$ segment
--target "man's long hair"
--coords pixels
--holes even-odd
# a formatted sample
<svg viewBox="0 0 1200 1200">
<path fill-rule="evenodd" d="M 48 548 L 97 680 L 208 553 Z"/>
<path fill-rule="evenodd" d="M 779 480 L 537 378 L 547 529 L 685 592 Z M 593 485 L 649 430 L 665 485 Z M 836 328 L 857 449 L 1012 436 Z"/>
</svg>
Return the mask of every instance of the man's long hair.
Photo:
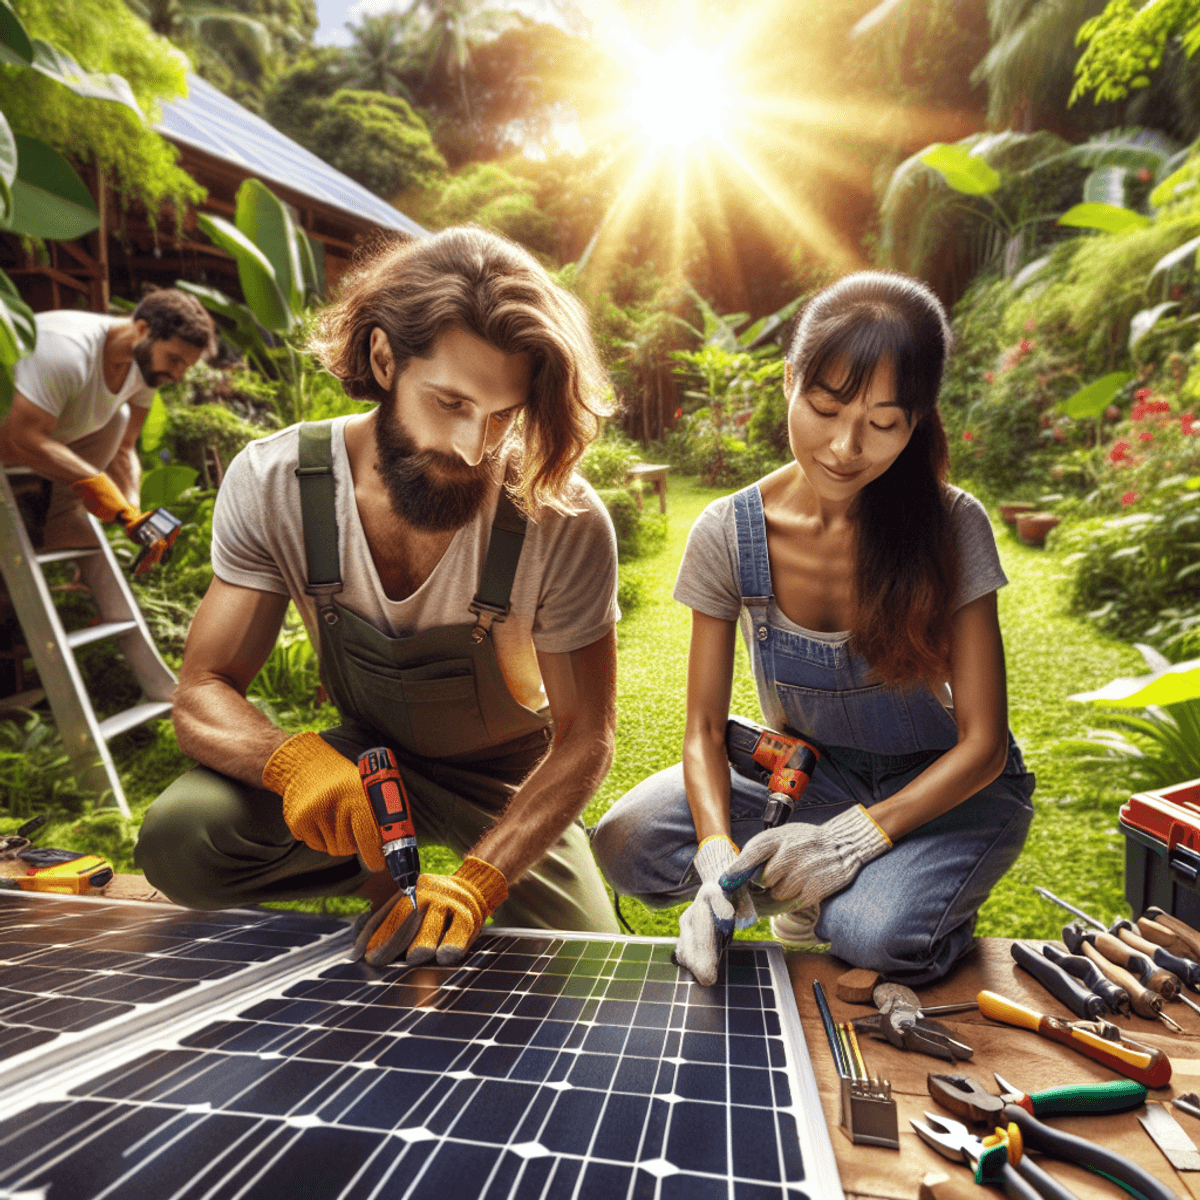
<svg viewBox="0 0 1200 1200">
<path fill-rule="evenodd" d="M 356 266 L 337 301 L 321 313 L 309 346 L 353 399 L 386 402 L 390 397 L 376 382 L 369 359 L 370 334 L 377 325 L 387 335 L 398 371 L 412 358 L 431 355 L 438 337 L 449 328 L 463 328 L 506 354 L 528 353 L 534 362 L 530 394 L 513 437 L 520 451 L 509 455 L 508 484 L 518 502 L 534 518 L 543 507 L 562 512 L 572 511 L 566 498 L 572 472 L 610 410 L 607 383 L 581 303 L 557 284 L 526 250 L 500 236 L 476 227 L 456 227 L 424 238 L 391 245 Z"/>
<path fill-rule="evenodd" d="M 941 303 L 925 284 L 899 273 L 869 271 L 849 275 L 816 296 L 804 310 L 788 353 L 796 389 L 805 390 L 817 384 L 846 404 L 868 386 L 880 361 L 889 359 L 894 370 L 895 396 L 914 429 L 908 444 L 888 470 L 861 489 L 852 512 L 857 526 L 854 616 L 850 641 L 883 682 L 894 685 L 943 682 L 949 675 L 950 628 L 959 561 L 944 482 L 949 461 L 948 444 L 936 403 L 953 335 Z M 829 385 L 836 368 L 844 368 L 844 377 L 836 388 Z"/>
</svg>

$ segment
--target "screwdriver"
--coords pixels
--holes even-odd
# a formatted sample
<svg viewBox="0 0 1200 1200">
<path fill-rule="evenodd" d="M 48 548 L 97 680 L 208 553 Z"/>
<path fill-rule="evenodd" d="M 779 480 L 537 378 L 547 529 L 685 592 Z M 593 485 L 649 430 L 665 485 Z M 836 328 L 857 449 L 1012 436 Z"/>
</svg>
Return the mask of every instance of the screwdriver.
<svg viewBox="0 0 1200 1200">
<path fill-rule="evenodd" d="M 357 760 L 360 776 L 380 832 L 384 860 L 398 888 L 417 909 L 416 887 L 420 872 L 419 852 L 408 796 L 392 750 L 387 747 L 376 747 L 364 751 Z"/>
</svg>

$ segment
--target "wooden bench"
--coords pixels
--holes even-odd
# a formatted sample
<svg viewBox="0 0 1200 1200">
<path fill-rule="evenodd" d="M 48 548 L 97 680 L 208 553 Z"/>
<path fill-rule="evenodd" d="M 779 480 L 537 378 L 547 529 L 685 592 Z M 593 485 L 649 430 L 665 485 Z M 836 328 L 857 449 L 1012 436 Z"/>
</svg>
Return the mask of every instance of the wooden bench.
<svg viewBox="0 0 1200 1200">
<path fill-rule="evenodd" d="M 628 477 L 630 482 L 652 483 L 658 495 L 660 503 L 660 511 L 666 514 L 666 487 L 667 475 L 671 466 L 667 464 L 657 464 L 639 463 L 629 468 Z M 639 509 L 644 507 L 640 488 L 636 496 Z"/>
</svg>

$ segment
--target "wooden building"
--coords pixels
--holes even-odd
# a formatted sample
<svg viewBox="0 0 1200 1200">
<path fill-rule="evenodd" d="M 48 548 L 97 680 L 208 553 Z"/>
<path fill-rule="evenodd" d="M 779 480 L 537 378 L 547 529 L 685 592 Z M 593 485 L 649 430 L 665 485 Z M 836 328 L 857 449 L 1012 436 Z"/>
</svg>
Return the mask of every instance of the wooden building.
<svg viewBox="0 0 1200 1200">
<path fill-rule="evenodd" d="M 46 242 L 49 263 L 37 262 L 12 235 L 0 238 L 0 263 L 35 311 L 78 306 L 106 312 L 111 293 L 137 300 L 148 286 L 171 286 L 178 278 L 210 285 L 241 298 L 235 263 L 229 255 L 209 243 L 196 227 L 196 211 L 233 218 L 235 192 L 246 178 L 257 177 L 290 206 L 300 225 L 323 247 L 327 284 L 334 284 L 347 267 L 357 242 L 384 233 L 419 236 L 426 231 L 397 209 L 304 148 L 194 74 L 188 74 L 189 95 L 164 106 L 157 131 L 180 148 L 180 166 L 208 191 L 207 201 L 184 215 L 182 234 L 177 237 L 173 218 L 167 214 L 156 232 L 137 206 L 122 213 L 96 171 L 85 176 L 102 216 L 99 231 L 73 242 Z"/>
</svg>

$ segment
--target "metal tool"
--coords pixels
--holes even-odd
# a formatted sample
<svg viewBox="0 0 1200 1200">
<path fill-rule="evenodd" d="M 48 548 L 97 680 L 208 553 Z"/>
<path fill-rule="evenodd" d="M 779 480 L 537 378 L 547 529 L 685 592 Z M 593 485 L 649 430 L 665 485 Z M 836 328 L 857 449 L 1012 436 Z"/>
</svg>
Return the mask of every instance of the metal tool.
<svg viewBox="0 0 1200 1200">
<path fill-rule="evenodd" d="M 1045 888 L 1034 888 L 1039 895 L 1083 919 L 1095 928 L 1121 941 L 1157 966 L 1174 975 L 1194 991 L 1200 991 L 1200 962 L 1171 952 L 1142 936 L 1132 921 L 1122 918 L 1109 925 L 1100 924 L 1096 918 L 1063 900 Z M 1172 1000 L 1178 998 L 1200 1013 L 1200 1007 L 1185 996 L 1167 996 Z M 1108 958 L 1123 967 L 1123 962 L 1109 954 Z M 1149 986 L 1154 986 L 1143 977 L 1142 982 Z"/>
<path fill-rule="evenodd" d="M 1200 1171 L 1200 1153 L 1183 1129 L 1167 1111 L 1163 1105 L 1158 1103 L 1147 1103 L 1145 1114 L 1138 1114 L 1138 1120 L 1174 1168 L 1180 1171 Z"/>
<path fill-rule="evenodd" d="M 1182 941 L 1191 948 L 1192 956 L 1200 956 L 1200 933 L 1176 917 L 1155 906 L 1146 908 L 1144 915 L 1172 932 Z"/>
<path fill-rule="evenodd" d="M 133 563 L 133 575 L 142 575 L 157 562 L 166 565 L 173 553 L 174 543 L 183 522 L 164 508 L 159 507 L 146 514 L 129 532 L 131 537 L 137 541 L 142 547 Z"/>
<path fill-rule="evenodd" d="M 981 1140 L 959 1122 L 927 1111 L 925 1123 L 911 1118 L 910 1123 L 922 1140 L 947 1158 L 967 1164 L 973 1170 L 977 1183 L 999 1185 L 1012 1200 L 1078 1200 L 1074 1195 L 1023 1154 L 1013 1162 L 1010 1158 L 1010 1147 L 1007 1133 L 1003 1131 Z"/>
<path fill-rule="evenodd" d="M 886 1011 L 855 1019 L 852 1023 L 856 1031 L 887 1041 L 898 1048 L 927 1054 L 951 1062 L 971 1058 L 974 1052 L 972 1047 L 955 1039 L 948 1028 L 939 1022 L 922 1016 L 919 1009 L 897 1003 Z"/>
<path fill-rule="evenodd" d="M 1144 986 L 1141 981 L 1127 970 L 1110 961 L 1089 938 L 1096 938 L 1095 934 L 1089 935 L 1080 925 L 1072 924 L 1063 927 L 1062 935 L 1064 943 L 1072 953 L 1086 957 L 1111 981 L 1127 993 L 1133 1012 L 1148 1019 L 1161 1021 L 1177 1032 L 1182 1032 L 1182 1028 L 1162 1011 L 1163 1001 L 1161 996 Z"/>
<path fill-rule="evenodd" d="M 739 774 L 767 786 L 769 797 L 763 816 L 764 828 L 773 828 L 787 821 L 793 813 L 796 802 L 805 790 L 820 759 L 820 751 L 797 735 L 784 735 L 739 717 L 731 717 L 727 722 L 725 739 L 727 754 L 731 765 Z"/>
<path fill-rule="evenodd" d="M 1078 1017 L 1091 1020 L 1101 1017 L 1108 1009 L 1102 998 L 1079 983 L 1064 970 L 1026 944 L 1014 941 L 1010 948 L 1013 959 L 1044 986 L 1050 993 Z"/>
<path fill-rule="evenodd" d="M 357 760 L 360 776 L 380 832 L 384 860 L 399 889 L 417 910 L 416 887 L 420 872 L 419 852 L 407 793 L 393 753 L 389 747 L 376 747 L 364 751 Z"/>
<path fill-rule="evenodd" d="M 980 1012 L 988 1018 L 1032 1031 L 1069 1047 L 1148 1087 L 1166 1087 L 1172 1074 L 1170 1061 L 1161 1050 L 1140 1044 L 1125 1036 L 1119 1028 L 1106 1022 L 1065 1022 L 1027 1008 L 993 992 L 981 991 L 978 995 Z"/>
<path fill-rule="evenodd" d="M 1056 945 L 1047 944 L 1042 947 L 1043 956 L 1082 982 L 1105 1002 L 1106 1007 L 1115 1014 L 1127 1016 L 1131 1013 L 1130 999 L 1128 993 L 1105 976 L 1092 960 L 1082 955 L 1070 954 Z"/>
<path fill-rule="evenodd" d="M 1126 1111 L 1145 1103 L 1148 1092 L 1145 1086 L 1129 1078 L 1094 1084 L 1067 1085 L 1048 1089 L 1032 1094 L 1026 1094 L 1003 1078 L 999 1073 L 993 1072 L 995 1081 L 1002 1090 L 1002 1101 L 1017 1105 L 1037 1117 L 1086 1113 L 1104 1113 Z"/>
<path fill-rule="evenodd" d="M 1083 1138 L 1069 1134 L 1045 1124 L 1019 1106 L 1011 1104 L 1006 1106 L 1002 1114 L 1004 1121 L 1017 1127 L 1024 1151 L 1037 1151 L 1068 1162 L 1072 1162 L 1105 1176 L 1148 1200 L 1179 1200 L 1175 1194 L 1133 1161 Z"/>
<path fill-rule="evenodd" d="M 891 1093 L 890 1081 L 866 1075 L 860 1055 L 855 1059 L 852 1042 L 849 1054 L 839 1040 L 821 983 L 814 979 L 813 989 L 834 1064 L 838 1072 L 841 1107 L 840 1123 L 855 1144 L 876 1145 L 899 1150 L 897 1105 Z"/>
<path fill-rule="evenodd" d="M 1181 1094 L 1173 1099 L 1172 1104 L 1187 1114 L 1200 1119 L 1200 1096 L 1193 1092 Z"/>
</svg>

